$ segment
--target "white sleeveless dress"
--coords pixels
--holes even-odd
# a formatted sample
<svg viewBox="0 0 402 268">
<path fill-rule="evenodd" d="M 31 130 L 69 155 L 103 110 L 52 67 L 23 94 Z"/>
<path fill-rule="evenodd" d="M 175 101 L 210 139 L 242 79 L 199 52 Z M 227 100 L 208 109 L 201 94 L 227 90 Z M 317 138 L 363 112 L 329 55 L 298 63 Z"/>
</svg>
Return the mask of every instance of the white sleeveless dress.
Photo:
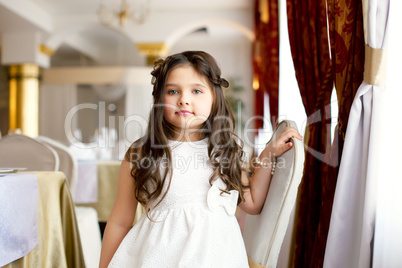
<svg viewBox="0 0 402 268">
<path fill-rule="evenodd" d="M 211 188 L 209 181 L 212 172 L 207 151 L 207 139 L 195 142 L 183 142 L 171 141 L 173 174 L 170 188 L 167 194 L 160 204 L 150 212 L 150 218 L 156 222 L 150 221 L 144 213 L 139 220 L 124 238 L 111 261 L 109 267 L 123 268 L 127 267 L 140 268 L 154 268 L 158 267 L 181 268 L 196 268 L 200 267 L 213 268 L 242 268 L 249 267 L 245 248 L 241 232 L 235 214 L 238 196 L 238 192 L 233 190 L 228 194 L 220 195 L 219 187 L 224 189 L 225 185 L 221 179 L 215 180 Z M 167 190 L 167 182 L 163 190 Z"/>
</svg>

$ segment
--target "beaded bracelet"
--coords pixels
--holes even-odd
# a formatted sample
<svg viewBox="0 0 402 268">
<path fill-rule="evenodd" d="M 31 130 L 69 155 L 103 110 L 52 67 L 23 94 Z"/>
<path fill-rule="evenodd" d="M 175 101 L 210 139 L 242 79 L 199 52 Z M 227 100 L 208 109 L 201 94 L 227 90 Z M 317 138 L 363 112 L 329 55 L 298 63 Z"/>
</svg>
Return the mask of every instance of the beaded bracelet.
<svg viewBox="0 0 402 268">
<path fill-rule="evenodd" d="M 262 162 L 258 157 L 255 160 L 256 164 L 257 164 L 265 168 L 266 167 L 270 167 L 268 166 L 272 165 L 271 174 L 272 175 L 273 175 L 275 170 L 276 164 L 276 158 L 271 162 L 266 163 Z"/>
</svg>

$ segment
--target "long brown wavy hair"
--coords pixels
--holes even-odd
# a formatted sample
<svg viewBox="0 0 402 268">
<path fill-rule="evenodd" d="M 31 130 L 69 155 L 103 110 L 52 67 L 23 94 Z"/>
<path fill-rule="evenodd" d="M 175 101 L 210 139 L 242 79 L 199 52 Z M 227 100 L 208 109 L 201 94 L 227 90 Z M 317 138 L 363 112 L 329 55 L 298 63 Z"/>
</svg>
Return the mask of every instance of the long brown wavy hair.
<svg viewBox="0 0 402 268">
<path fill-rule="evenodd" d="M 244 158 L 243 143 L 235 133 L 235 117 L 224 95 L 222 87 L 228 87 L 229 83 L 221 77 L 221 71 L 214 58 L 206 52 L 198 51 L 187 51 L 169 56 L 164 60 L 158 60 L 155 64 L 152 72 L 153 96 L 153 106 L 150 113 L 149 122 L 146 134 L 141 138 L 134 142 L 125 155 L 125 159 L 132 164 L 131 176 L 135 179 L 135 197 L 146 209 L 147 217 L 151 203 L 161 195 L 163 186 L 168 178 L 168 174 L 172 174 L 172 160 L 171 151 L 167 140 L 175 137 L 175 128 L 164 117 L 164 103 L 165 85 L 170 71 L 179 66 L 191 66 L 198 73 L 207 79 L 213 94 L 213 102 L 210 115 L 199 130 L 203 137 L 208 137 L 208 153 L 213 170 L 209 181 L 211 185 L 214 180 L 219 177 L 224 181 L 227 186 L 224 193 L 234 189 L 238 191 L 240 196 L 238 203 L 244 199 L 243 189 L 250 187 L 242 184 L 241 179 Z M 169 177 L 167 190 L 155 207 L 163 200 L 169 190 L 171 181 Z M 162 163 L 168 167 L 162 174 L 159 168 Z"/>
</svg>

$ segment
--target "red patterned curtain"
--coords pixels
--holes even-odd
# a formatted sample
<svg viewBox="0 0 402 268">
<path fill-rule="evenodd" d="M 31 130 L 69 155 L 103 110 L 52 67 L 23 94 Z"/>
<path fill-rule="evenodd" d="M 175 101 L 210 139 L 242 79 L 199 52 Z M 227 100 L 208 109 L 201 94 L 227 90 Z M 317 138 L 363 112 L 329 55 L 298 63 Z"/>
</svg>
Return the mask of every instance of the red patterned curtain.
<svg viewBox="0 0 402 268">
<path fill-rule="evenodd" d="M 262 116 L 264 115 L 264 91 L 269 95 L 269 106 L 273 127 L 275 127 L 278 116 L 278 98 L 279 76 L 279 40 L 278 7 L 277 0 L 255 0 L 254 4 L 255 12 L 254 20 L 255 38 L 253 45 L 253 57 L 254 77 L 258 82 L 260 88 L 256 88 L 255 97 L 255 115 Z M 256 123 L 256 128 L 258 129 L 263 127 L 263 121 L 259 119 Z"/>
<path fill-rule="evenodd" d="M 333 86 L 332 64 L 330 59 L 326 7 L 326 0 L 308 0 L 304 1 L 294 0 L 287 0 L 288 26 L 291 51 L 297 79 L 307 117 L 307 123 L 305 135 L 305 142 L 307 147 L 304 173 L 299 190 L 299 198 L 297 218 L 297 225 L 294 263 L 294 267 L 311 267 L 311 257 L 313 253 L 315 238 L 319 224 L 321 204 L 323 200 L 321 191 L 329 161 L 331 142 L 330 138 L 331 122 L 330 103 Z"/>
<path fill-rule="evenodd" d="M 302 3 L 297 0 L 287 0 L 288 12 L 288 21 L 290 44 L 298 83 L 308 118 L 305 138 L 307 147 L 304 176 L 300 188 L 300 198 L 298 207 L 296 240 L 294 262 L 294 267 L 322 267 L 326 244 L 339 164 L 343 146 L 349 112 L 355 94 L 362 80 L 364 61 L 364 45 L 361 0 L 329 0 L 327 8 L 325 0 L 309 0 Z M 330 138 L 330 98 L 334 82 L 338 99 L 339 117 L 332 148 Z M 327 33 L 327 10 L 330 36 Z M 329 41 L 331 45 L 331 59 L 329 53 Z"/>
<path fill-rule="evenodd" d="M 339 164 L 342 153 L 349 114 L 353 100 L 358 89 L 362 82 L 363 78 L 365 52 L 364 49 L 364 32 L 363 27 L 362 4 L 361 0 L 332 0 L 328 2 L 328 12 L 330 31 L 330 38 L 333 72 L 338 102 L 338 123 L 334 135 L 334 140 L 331 151 L 331 165 L 328 170 L 327 176 L 324 177 L 324 182 L 321 189 L 323 198 L 320 214 L 319 224 L 315 240 L 312 261 L 312 267 L 322 267 L 324 258 L 332 208 L 338 173 Z"/>
</svg>

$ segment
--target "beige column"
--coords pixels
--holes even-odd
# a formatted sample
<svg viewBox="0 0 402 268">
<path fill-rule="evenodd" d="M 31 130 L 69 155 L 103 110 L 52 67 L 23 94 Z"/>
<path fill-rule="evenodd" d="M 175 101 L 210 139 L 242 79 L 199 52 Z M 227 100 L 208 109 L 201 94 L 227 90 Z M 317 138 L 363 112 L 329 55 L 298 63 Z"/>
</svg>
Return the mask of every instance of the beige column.
<svg viewBox="0 0 402 268">
<path fill-rule="evenodd" d="M 38 136 L 39 120 L 39 81 L 40 69 L 38 65 L 34 64 L 23 64 L 19 65 L 11 65 L 9 68 L 9 95 L 10 99 L 9 110 L 9 130 L 12 132 L 19 128 L 23 134 L 33 137 Z"/>
</svg>

